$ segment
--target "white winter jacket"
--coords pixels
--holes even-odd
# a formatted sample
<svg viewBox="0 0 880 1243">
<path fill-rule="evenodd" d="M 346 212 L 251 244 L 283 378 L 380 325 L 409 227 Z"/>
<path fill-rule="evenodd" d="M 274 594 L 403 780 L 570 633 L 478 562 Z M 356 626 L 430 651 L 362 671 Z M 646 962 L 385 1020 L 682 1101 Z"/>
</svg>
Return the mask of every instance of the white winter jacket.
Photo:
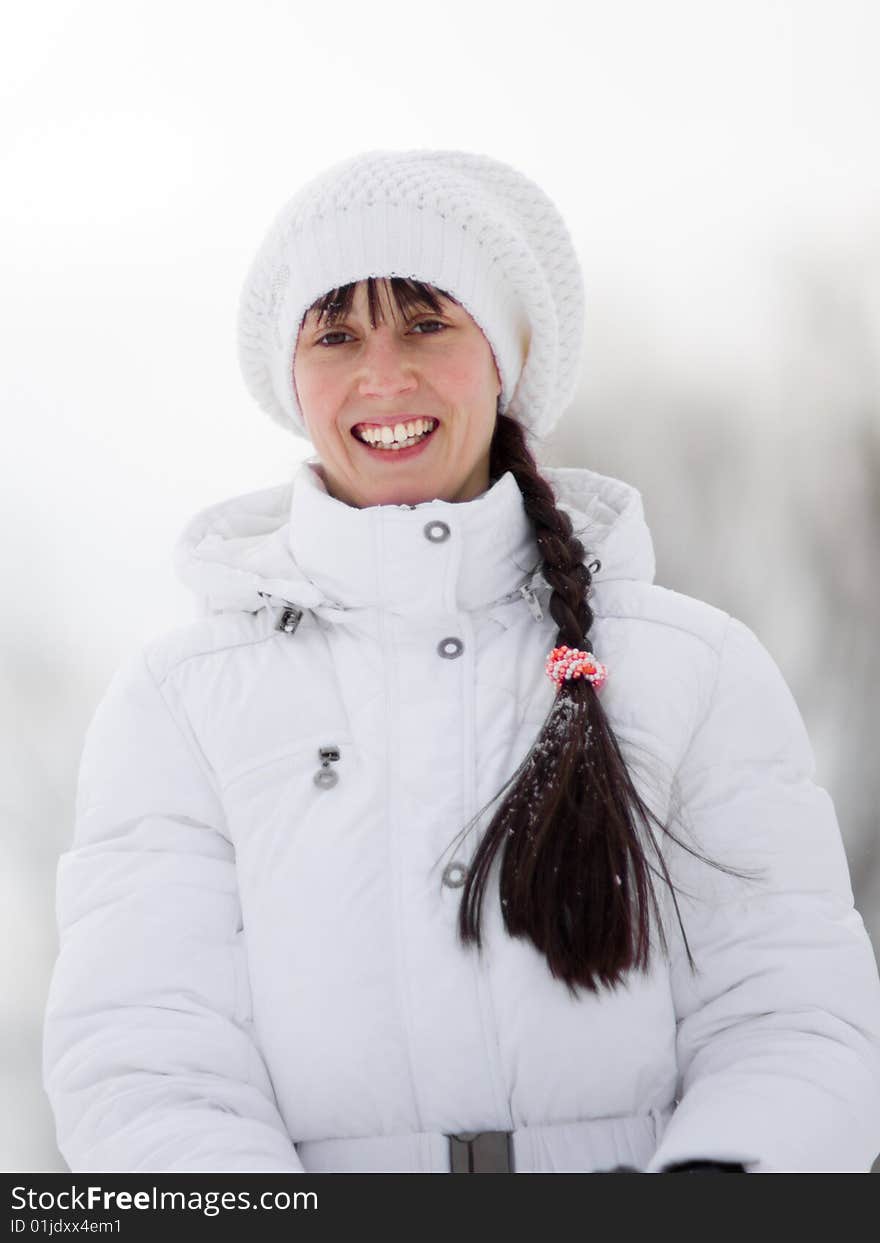
<svg viewBox="0 0 880 1243">
<path fill-rule="evenodd" d="M 736 880 L 664 841 L 697 971 L 691 972 L 670 903 L 664 905 L 669 947 L 619 989 L 572 998 L 531 943 L 504 933 L 496 887 L 486 892 L 483 953 L 457 940 L 460 871 L 497 804 L 492 802 L 538 734 L 556 692 L 543 667 L 556 636 L 531 527 L 511 473 L 470 502 L 351 508 L 328 495 L 313 458 L 286 484 L 216 505 L 193 520 L 179 545 L 178 570 L 201 596 L 206 616 L 147 645 L 116 674 L 92 722 L 82 755 L 75 840 L 58 865 L 60 947 L 46 1014 L 44 1068 L 61 1150 L 74 1171 L 448 1171 L 450 1132 L 511 1131 L 516 1171 L 594 1171 L 625 1163 L 648 1171 L 693 1158 L 743 1162 L 749 1171 L 866 1171 L 880 1146 L 880 986 L 871 946 L 853 903 L 842 842 L 829 796 L 814 784 L 812 754 L 798 710 L 775 664 L 749 629 L 716 608 L 652 584 L 654 556 L 638 493 L 626 484 L 582 469 L 545 470 L 599 571 L 594 577 L 592 646 L 610 669 L 602 700 L 644 798 L 678 831 L 714 858 L 760 876 Z M 490 805 L 463 841 L 459 830 Z M 533 582 L 540 611 L 520 588 Z"/>
</svg>

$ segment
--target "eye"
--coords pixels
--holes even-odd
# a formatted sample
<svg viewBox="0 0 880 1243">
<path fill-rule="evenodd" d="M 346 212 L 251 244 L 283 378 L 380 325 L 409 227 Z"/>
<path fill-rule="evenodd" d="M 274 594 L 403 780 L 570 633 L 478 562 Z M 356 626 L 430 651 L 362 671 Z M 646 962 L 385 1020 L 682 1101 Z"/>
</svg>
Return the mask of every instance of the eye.
<svg viewBox="0 0 880 1243">
<path fill-rule="evenodd" d="M 327 332 L 318 338 L 316 344 L 324 346 L 325 345 L 331 345 L 337 343 L 328 342 L 327 338 L 334 337 L 342 337 L 351 335 L 341 330 Z"/>
<path fill-rule="evenodd" d="M 413 329 L 429 327 L 428 328 L 434 327 L 446 330 L 447 325 L 441 321 L 435 320 L 422 320 L 413 326 Z M 428 333 L 422 333 L 418 335 L 438 335 L 438 333 L 430 332 Z"/>
</svg>

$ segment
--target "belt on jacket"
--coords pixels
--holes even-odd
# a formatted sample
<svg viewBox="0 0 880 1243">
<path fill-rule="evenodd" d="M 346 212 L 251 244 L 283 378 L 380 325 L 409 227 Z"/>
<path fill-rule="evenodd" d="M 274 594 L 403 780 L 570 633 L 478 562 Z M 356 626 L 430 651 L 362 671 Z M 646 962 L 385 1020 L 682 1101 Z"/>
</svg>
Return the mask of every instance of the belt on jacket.
<svg viewBox="0 0 880 1243">
<path fill-rule="evenodd" d="M 606 1170 L 621 1165 L 640 1167 L 648 1164 L 672 1111 L 655 1109 L 646 1114 L 599 1118 L 578 1122 L 569 1122 L 522 1127 L 510 1132 L 417 1132 L 345 1138 L 297 1141 L 295 1147 L 306 1172 L 440 1172 L 463 1173 L 521 1172 L 582 1172 L 589 1169 Z"/>
<path fill-rule="evenodd" d="M 448 1135 L 450 1154 L 450 1173 L 514 1173 L 513 1157 L 512 1132 L 487 1131 L 455 1134 Z"/>
</svg>

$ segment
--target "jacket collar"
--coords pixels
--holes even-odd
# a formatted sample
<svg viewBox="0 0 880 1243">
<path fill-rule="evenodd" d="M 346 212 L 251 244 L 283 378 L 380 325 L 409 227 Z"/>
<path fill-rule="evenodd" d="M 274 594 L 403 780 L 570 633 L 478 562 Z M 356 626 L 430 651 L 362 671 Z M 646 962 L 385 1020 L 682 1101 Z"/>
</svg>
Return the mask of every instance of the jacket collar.
<svg viewBox="0 0 880 1243">
<path fill-rule="evenodd" d="M 514 476 L 507 472 L 479 498 L 458 504 L 435 500 L 415 506 L 380 506 L 357 510 L 329 496 L 314 458 L 302 463 L 291 481 L 225 500 L 195 514 L 183 531 L 173 554 L 177 576 L 198 595 L 203 612 L 258 611 L 270 600 L 318 610 L 384 607 L 406 613 L 480 608 L 518 590 L 538 561 L 538 551 Z M 541 468 L 584 545 L 588 562 L 598 557 L 602 568 L 592 576 L 597 589 L 614 579 L 653 581 L 655 556 L 638 491 L 627 483 L 583 468 Z M 445 522 L 451 530 L 447 540 L 430 543 L 424 532 L 427 522 Z"/>
<path fill-rule="evenodd" d="M 380 505 L 357 509 L 330 496 L 316 460 L 304 462 L 293 482 L 288 533 L 290 551 L 297 565 L 326 598 L 346 608 L 384 608 L 397 613 L 434 613 L 477 609 L 494 603 L 523 584 L 537 570 L 540 553 L 515 478 L 508 472 L 479 497 L 467 502 L 428 501 L 415 505 Z"/>
</svg>

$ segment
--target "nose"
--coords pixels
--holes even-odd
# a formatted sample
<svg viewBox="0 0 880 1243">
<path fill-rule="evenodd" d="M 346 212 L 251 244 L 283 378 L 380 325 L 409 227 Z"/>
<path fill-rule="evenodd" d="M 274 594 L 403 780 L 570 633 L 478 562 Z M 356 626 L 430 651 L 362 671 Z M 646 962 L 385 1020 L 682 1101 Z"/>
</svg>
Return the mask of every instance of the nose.
<svg viewBox="0 0 880 1243">
<path fill-rule="evenodd" d="M 368 334 L 365 345 L 361 352 L 358 391 L 361 396 L 387 397 L 412 391 L 417 387 L 418 382 L 414 366 L 405 356 L 406 347 L 399 339 L 397 332 L 384 325 Z"/>
</svg>

